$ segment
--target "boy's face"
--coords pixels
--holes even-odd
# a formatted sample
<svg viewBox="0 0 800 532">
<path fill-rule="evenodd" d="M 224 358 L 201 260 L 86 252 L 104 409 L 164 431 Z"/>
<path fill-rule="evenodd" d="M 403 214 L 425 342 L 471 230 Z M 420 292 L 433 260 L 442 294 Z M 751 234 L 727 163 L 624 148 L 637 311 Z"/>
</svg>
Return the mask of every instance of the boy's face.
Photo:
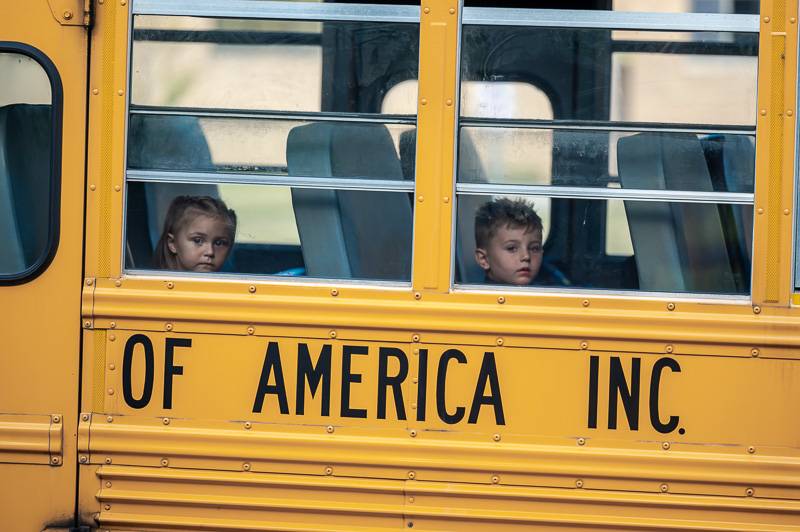
<svg viewBox="0 0 800 532">
<path fill-rule="evenodd" d="M 476 260 L 492 282 L 516 285 L 528 285 L 537 275 L 541 266 L 543 256 L 542 237 L 542 229 L 532 229 L 528 227 L 506 225 L 499 228 L 489 241 L 485 248 L 477 248 L 475 252 Z"/>
<path fill-rule="evenodd" d="M 170 250 L 176 254 L 179 270 L 183 271 L 206 272 L 215 272 L 220 270 L 229 253 L 232 241 L 231 228 L 224 220 L 204 215 L 198 215 L 183 225 L 176 234 L 168 233 L 167 243 Z"/>
</svg>

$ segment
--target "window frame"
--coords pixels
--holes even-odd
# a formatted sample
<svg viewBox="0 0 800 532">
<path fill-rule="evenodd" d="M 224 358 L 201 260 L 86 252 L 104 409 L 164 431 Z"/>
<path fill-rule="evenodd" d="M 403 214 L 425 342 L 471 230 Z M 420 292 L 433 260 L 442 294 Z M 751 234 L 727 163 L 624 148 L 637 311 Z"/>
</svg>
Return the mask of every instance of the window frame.
<svg viewBox="0 0 800 532">
<path fill-rule="evenodd" d="M 56 255 L 60 240 L 60 218 L 62 158 L 63 104 L 63 87 L 60 75 L 54 63 L 45 53 L 31 45 L 25 43 L 13 41 L 0 41 L 0 53 L 14 53 L 26 56 L 36 61 L 46 74 L 50 83 L 51 91 L 51 139 L 50 162 L 50 203 L 48 211 L 48 236 L 46 246 L 35 262 L 22 271 L 14 274 L 0 273 L 0 286 L 9 286 L 27 283 L 32 281 L 46 271 Z"/>
</svg>

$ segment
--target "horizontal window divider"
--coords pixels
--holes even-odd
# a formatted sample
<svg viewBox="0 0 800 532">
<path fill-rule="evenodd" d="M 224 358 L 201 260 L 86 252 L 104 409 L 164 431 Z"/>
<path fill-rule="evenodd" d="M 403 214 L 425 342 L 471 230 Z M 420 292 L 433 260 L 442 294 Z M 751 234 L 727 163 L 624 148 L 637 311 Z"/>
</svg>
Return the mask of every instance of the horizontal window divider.
<svg viewBox="0 0 800 532">
<path fill-rule="evenodd" d="M 346 122 L 392 124 L 416 125 L 416 115 L 381 115 L 373 114 L 367 115 L 356 113 L 275 111 L 247 110 L 231 110 L 204 108 L 139 106 L 132 105 L 130 109 L 131 114 L 144 115 L 183 116 L 190 116 L 208 118 L 266 119 L 276 120 L 318 122 L 328 121 L 333 122 Z"/>
<path fill-rule="evenodd" d="M 689 31 L 714 31 L 756 33 L 759 31 L 759 16 L 743 14 L 631 12 L 623 11 L 576 10 L 464 7 L 462 21 L 466 25 L 487 25 L 609 29 L 632 30 Z"/>
<path fill-rule="evenodd" d="M 652 53 L 682 55 L 709 55 L 743 57 L 750 57 L 757 58 L 758 52 L 757 43 L 753 44 L 737 42 L 699 42 L 665 41 L 623 40 L 613 40 L 611 44 L 611 53 Z"/>
<path fill-rule="evenodd" d="M 614 199 L 679 203 L 700 203 L 753 205 L 754 201 L 754 194 L 750 193 L 662 190 L 631 189 L 617 188 L 549 186 L 537 185 L 506 185 L 491 183 L 457 183 L 456 192 L 463 195 L 519 195 L 560 198 L 593 199 Z"/>
<path fill-rule="evenodd" d="M 564 120 L 524 119 L 504 119 L 469 117 L 463 117 L 458 120 L 461 127 L 486 127 L 532 129 L 555 129 L 624 132 L 653 132 L 676 133 L 718 134 L 755 135 L 755 126 L 733 125 L 677 124 L 604 121 Z"/>
<path fill-rule="evenodd" d="M 295 188 L 301 188 L 398 192 L 414 193 L 414 181 L 364 178 L 335 178 L 300 176 L 283 176 L 234 173 L 178 171 L 129 169 L 126 173 L 127 181 L 165 183 L 224 184 L 273 185 Z"/>
<path fill-rule="evenodd" d="M 135 0 L 132 5 L 134 15 L 157 15 L 223 18 L 334 21 L 394 22 L 419 23 L 420 17 L 420 6 L 406 5 L 343 4 L 327 3 L 238 0 Z"/>
<path fill-rule="evenodd" d="M 303 32 L 272 31 L 234 30 L 199 30 L 142 28 L 134 30 L 133 35 L 134 42 L 163 42 L 191 44 L 196 43 L 204 43 L 234 45 L 294 45 L 321 46 L 321 33 Z"/>
</svg>

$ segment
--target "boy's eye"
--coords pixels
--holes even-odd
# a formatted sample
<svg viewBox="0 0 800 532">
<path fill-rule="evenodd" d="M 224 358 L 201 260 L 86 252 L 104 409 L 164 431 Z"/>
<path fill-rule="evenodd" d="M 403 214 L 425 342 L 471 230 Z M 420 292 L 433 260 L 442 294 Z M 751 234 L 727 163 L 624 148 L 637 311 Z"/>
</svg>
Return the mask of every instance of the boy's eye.
<svg viewBox="0 0 800 532">
<path fill-rule="evenodd" d="M 510 252 L 516 252 L 517 250 L 517 246 L 513 245 L 508 245 L 510 246 L 506 246 L 506 250 Z"/>
<path fill-rule="evenodd" d="M 542 252 L 543 248 L 544 247 L 540 244 L 534 244 L 529 247 L 529 250 L 533 253 L 538 253 Z"/>
</svg>

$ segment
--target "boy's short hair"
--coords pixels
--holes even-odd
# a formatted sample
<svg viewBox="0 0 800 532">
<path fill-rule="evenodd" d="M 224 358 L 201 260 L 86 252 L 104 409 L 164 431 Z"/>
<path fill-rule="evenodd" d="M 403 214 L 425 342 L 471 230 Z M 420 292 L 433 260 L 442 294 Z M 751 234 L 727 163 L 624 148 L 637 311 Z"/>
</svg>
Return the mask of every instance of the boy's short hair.
<svg viewBox="0 0 800 532">
<path fill-rule="evenodd" d="M 477 211 L 475 217 L 475 238 L 477 247 L 485 248 L 489 241 L 496 233 L 498 229 L 505 226 L 518 227 L 526 227 L 533 231 L 543 229 L 541 218 L 535 212 L 532 204 L 523 199 L 498 198 L 484 203 Z"/>
</svg>

